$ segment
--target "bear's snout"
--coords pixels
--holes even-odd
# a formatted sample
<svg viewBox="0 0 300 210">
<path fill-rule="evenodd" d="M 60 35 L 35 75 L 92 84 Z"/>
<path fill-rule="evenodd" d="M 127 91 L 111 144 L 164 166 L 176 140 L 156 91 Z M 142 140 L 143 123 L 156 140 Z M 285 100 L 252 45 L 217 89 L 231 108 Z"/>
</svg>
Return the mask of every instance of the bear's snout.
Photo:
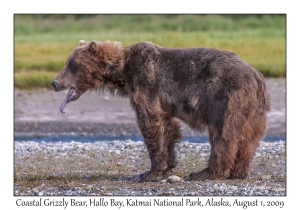
<svg viewBox="0 0 300 210">
<path fill-rule="evenodd" d="M 56 87 L 58 84 L 57 80 L 53 80 L 51 84 L 53 87 L 55 91 L 56 89 Z"/>
</svg>

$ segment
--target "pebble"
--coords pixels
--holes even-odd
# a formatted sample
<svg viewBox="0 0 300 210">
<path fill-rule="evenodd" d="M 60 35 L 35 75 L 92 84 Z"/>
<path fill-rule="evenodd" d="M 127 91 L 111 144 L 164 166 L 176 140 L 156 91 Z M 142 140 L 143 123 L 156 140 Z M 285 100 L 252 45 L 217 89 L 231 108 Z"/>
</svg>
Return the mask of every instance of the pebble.
<svg viewBox="0 0 300 210">
<path fill-rule="evenodd" d="M 189 146 L 189 142 L 184 142 L 183 145 L 184 147 L 188 148 Z"/>
<path fill-rule="evenodd" d="M 86 186 L 85 190 L 89 190 L 88 191 L 92 189 L 94 187 L 91 185 L 87 185 L 89 186 Z"/>
<path fill-rule="evenodd" d="M 263 180 L 267 180 L 271 179 L 271 175 L 262 175 L 261 178 Z"/>
<path fill-rule="evenodd" d="M 173 183 L 180 182 L 183 180 L 179 177 L 174 175 L 170 176 L 169 176 L 166 181 L 170 183 Z"/>
<path fill-rule="evenodd" d="M 112 152 L 111 153 L 119 155 L 121 152 L 118 150 L 112 150 Z"/>
</svg>

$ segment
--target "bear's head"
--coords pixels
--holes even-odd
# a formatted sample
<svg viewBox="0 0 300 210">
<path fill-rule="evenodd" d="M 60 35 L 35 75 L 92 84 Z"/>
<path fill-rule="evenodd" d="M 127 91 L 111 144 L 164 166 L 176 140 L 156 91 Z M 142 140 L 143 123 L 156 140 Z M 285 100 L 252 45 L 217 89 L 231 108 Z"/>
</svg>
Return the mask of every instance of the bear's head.
<svg viewBox="0 0 300 210">
<path fill-rule="evenodd" d="M 112 75 L 117 75 L 122 67 L 122 63 L 123 59 L 119 58 L 122 56 L 121 43 L 117 42 L 112 42 L 108 41 L 104 42 L 100 42 L 92 41 L 88 43 L 82 40 L 81 40 L 78 47 L 74 51 L 72 55 L 67 59 L 65 67 L 51 84 L 56 92 L 62 91 L 68 89 L 70 90 L 61 105 L 60 110 L 64 114 L 64 108 L 67 103 L 77 100 L 80 96 L 88 90 L 102 89 L 106 86 Z"/>
</svg>

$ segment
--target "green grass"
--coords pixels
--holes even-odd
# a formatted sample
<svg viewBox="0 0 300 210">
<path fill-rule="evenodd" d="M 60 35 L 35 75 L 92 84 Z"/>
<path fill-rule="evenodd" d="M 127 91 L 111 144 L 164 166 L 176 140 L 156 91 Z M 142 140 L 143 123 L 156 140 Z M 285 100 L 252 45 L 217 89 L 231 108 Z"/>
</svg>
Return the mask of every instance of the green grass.
<svg viewBox="0 0 300 210">
<path fill-rule="evenodd" d="M 211 47 L 234 52 L 261 72 L 266 76 L 281 77 L 286 75 L 285 15 L 83 15 L 15 15 L 15 49 L 14 62 L 15 88 L 50 87 L 50 83 L 64 67 L 66 60 L 81 39 L 88 40 L 114 40 L 121 41 L 124 47 L 140 41 L 150 41 L 161 46 L 173 48 L 194 47 Z"/>
<path fill-rule="evenodd" d="M 29 89 L 37 87 L 46 87 L 50 88 L 51 86 L 51 82 L 57 75 L 57 73 L 45 71 L 29 71 L 31 72 L 25 71 L 21 71 L 17 73 L 15 73 L 14 78 L 14 86 L 20 89 Z"/>
<path fill-rule="evenodd" d="M 138 33 L 145 32 L 155 33 L 165 31 L 185 32 L 200 31 L 233 31 L 264 29 L 285 30 L 285 15 L 15 15 L 15 35 L 26 35 L 43 34 L 50 33 L 54 34 L 77 33 L 82 32 L 91 33 L 100 31 L 105 33 L 110 31 Z"/>
</svg>

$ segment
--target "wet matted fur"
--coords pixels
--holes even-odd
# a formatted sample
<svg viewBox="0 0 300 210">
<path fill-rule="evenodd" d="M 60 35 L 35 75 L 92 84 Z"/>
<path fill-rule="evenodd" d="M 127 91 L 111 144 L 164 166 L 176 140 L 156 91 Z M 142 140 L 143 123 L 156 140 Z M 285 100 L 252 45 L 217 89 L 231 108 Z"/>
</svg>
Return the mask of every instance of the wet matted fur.
<svg viewBox="0 0 300 210">
<path fill-rule="evenodd" d="M 170 49 L 160 47 L 149 42 L 141 42 L 125 48 L 118 42 L 89 42 L 81 41 L 79 45 L 68 59 L 65 68 L 52 83 L 56 91 L 71 89 L 63 103 L 61 109 L 62 113 L 66 103 L 76 100 L 87 90 L 107 89 L 122 96 L 129 97 L 131 105 L 136 113 L 137 121 L 149 153 L 151 167 L 149 171 L 139 176 L 138 181 L 140 182 L 161 180 L 177 163 L 174 148 L 181 138 L 181 133 L 178 119 L 182 120 L 192 128 L 201 131 L 207 126 L 209 133 L 209 139 L 211 150 L 207 168 L 188 177 L 192 180 L 199 180 L 223 178 L 245 178 L 249 170 L 249 166 L 259 142 L 263 138 L 266 128 L 266 111 L 270 110 L 270 104 L 265 82 L 262 74 L 233 53 L 210 48 Z"/>
</svg>

